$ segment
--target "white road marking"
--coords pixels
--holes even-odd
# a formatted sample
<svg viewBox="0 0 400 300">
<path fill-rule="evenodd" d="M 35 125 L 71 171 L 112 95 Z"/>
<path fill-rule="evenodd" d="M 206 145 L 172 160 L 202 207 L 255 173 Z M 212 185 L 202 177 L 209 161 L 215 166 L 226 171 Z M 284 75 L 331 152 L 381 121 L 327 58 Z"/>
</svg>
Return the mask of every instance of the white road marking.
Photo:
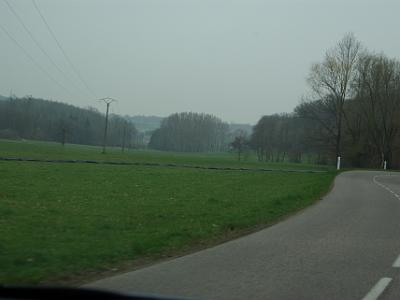
<svg viewBox="0 0 400 300">
<path fill-rule="evenodd" d="M 399 176 L 397 175 L 377 175 L 373 177 L 373 182 L 381 187 L 385 189 L 391 193 L 398 199 L 400 200 L 400 195 L 396 193 L 388 187 L 375 179 L 378 177 L 382 177 Z M 400 254 L 394 262 L 392 266 L 392 267 L 396 268 L 400 268 Z"/>
<path fill-rule="evenodd" d="M 394 262 L 392 266 L 392 267 L 396 268 L 400 268 L 400 254 Z"/>
<path fill-rule="evenodd" d="M 361 299 L 363 300 L 375 300 L 379 298 L 379 297 L 392 280 L 392 278 L 391 278 L 383 277 L 385 278 L 381 278 L 369 292 L 366 296 Z"/>
<path fill-rule="evenodd" d="M 375 178 L 380 177 L 386 177 L 399 176 L 397 175 L 393 175 L 389 174 L 391 175 L 375 175 L 373 178 L 373 182 L 379 186 L 390 192 L 392 194 L 397 198 L 400 200 L 400 195 L 395 192 L 392 190 L 387 186 L 376 180 L 378 179 Z"/>
</svg>

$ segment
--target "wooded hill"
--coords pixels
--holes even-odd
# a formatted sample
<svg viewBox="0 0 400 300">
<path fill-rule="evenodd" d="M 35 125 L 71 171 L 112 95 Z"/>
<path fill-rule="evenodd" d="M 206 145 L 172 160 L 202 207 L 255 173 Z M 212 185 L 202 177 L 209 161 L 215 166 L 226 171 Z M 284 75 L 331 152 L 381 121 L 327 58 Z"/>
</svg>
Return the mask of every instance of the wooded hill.
<svg viewBox="0 0 400 300">
<path fill-rule="evenodd" d="M 69 143 L 93 145 L 101 145 L 103 142 L 103 138 L 105 122 L 105 116 L 94 108 L 86 108 L 86 109 L 63 103 L 28 97 L 22 98 L 8 98 L 0 101 L 0 138 L 45 140 L 46 141 L 56 141 L 62 143 Z M 126 147 L 134 147 L 137 143 L 138 134 L 134 124 L 117 115 L 110 115 L 108 133 L 107 144 L 111 146 L 120 146 L 125 142 Z"/>
</svg>

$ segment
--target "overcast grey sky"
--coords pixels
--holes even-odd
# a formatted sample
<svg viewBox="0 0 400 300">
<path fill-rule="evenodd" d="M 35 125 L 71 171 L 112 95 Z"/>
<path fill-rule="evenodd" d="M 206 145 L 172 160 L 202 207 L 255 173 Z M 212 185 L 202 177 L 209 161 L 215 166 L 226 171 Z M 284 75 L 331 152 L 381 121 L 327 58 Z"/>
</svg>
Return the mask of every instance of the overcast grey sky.
<svg viewBox="0 0 400 300">
<path fill-rule="evenodd" d="M 255 123 L 261 115 L 292 111 L 307 90 L 306 79 L 311 63 L 321 60 L 326 50 L 334 45 L 346 32 L 352 32 L 368 48 L 392 57 L 399 57 L 400 43 L 400 1 L 343 0 L 339 1 L 307 0 L 278 1 L 188 0 L 77 1 L 35 0 L 72 62 L 95 94 L 89 93 L 63 57 L 30 0 L 8 0 L 43 48 L 64 73 L 60 73 L 34 43 L 15 17 L 5 2 L 0 0 L 0 23 L 45 70 L 68 90 L 61 88 L 45 75 L 10 39 L 0 28 L 0 94 L 8 96 L 11 92 L 19 96 L 29 95 L 65 102 L 84 107 L 92 106 L 105 110 L 94 98 L 110 96 L 120 101 L 112 107 L 112 112 L 133 115 L 137 114 L 166 116 L 172 112 L 191 111 L 212 113 L 227 121 Z"/>
</svg>

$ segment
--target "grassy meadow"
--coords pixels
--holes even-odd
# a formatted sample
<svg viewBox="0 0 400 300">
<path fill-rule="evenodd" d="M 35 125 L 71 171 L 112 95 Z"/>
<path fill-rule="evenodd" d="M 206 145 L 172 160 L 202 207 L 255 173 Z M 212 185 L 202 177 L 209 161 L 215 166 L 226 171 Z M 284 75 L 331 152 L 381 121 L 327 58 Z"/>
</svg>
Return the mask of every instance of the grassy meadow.
<svg viewBox="0 0 400 300">
<path fill-rule="evenodd" d="M 106 155 L 101 153 L 102 148 L 97 146 L 91 146 L 71 144 L 66 144 L 63 148 L 59 143 L 49 142 L 27 141 L 0 140 L 0 157 L 14 157 L 44 159 L 86 160 L 113 161 L 140 162 L 168 164 L 169 163 L 208 166 L 261 168 L 284 169 L 332 170 L 332 168 L 328 166 L 300 163 L 302 164 L 295 163 L 279 162 L 280 163 L 259 162 L 254 154 L 249 154 L 246 159 L 239 162 L 235 153 L 191 153 L 169 152 L 150 150 L 126 150 L 122 153 L 121 148 L 108 147 Z"/>
<path fill-rule="evenodd" d="M 0 161 L 0 283 L 26 283 L 61 282 L 67 278 L 100 272 L 143 258 L 156 258 L 204 243 L 215 244 L 230 233 L 269 224 L 288 214 L 310 205 L 328 191 L 336 172 L 314 173 L 257 172 L 208 170 L 159 167 L 48 163 L 8 161 Z M 98 147 L 67 145 L 63 148 L 60 144 L 37 142 L 19 142 L 2 140 L 0 144 L 0 157 L 25 157 L 65 159 L 101 159 L 114 160 L 186 163 L 200 165 L 242 166 L 265 167 L 265 163 L 260 163 L 253 159 L 239 164 L 231 154 L 185 154 L 150 151 L 131 151 L 124 153 L 116 149 L 110 149 L 107 155 L 102 155 Z M 289 168 L 312 168 L 315 166 L 283 164 Z"/>
</svg>

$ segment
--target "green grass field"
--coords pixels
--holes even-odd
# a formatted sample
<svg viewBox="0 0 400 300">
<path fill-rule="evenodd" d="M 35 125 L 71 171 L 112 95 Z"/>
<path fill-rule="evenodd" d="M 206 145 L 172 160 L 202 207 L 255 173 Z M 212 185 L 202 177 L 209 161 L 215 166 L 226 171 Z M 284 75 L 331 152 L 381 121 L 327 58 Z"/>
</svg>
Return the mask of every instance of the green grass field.
<svg viewBox="0 0 400 300">
<path fill-rule="evenodd" d="M 144 257 L 159 258 L 164 254 L 191 248 L 202 243 L 216 243 L 230 233 L 269 224 L 290 213 L 310 205 L 328 190 L 336 173 L 331 171 L 323 173 L 245 172 L 152 167 L 24 162 L 3 162 L 0 167 L 0 283 L 22 283 L 61 282 L 68 278 L 115 268 Z M 60 145 L 49 143 L 0 141 L 0 156 L 58 158 L 102 158 L 98 148 L 69 145 L 63 149 Z M 123 154 L 113 150 L 105 156 L 115 159 L 151 159 L 164 162 L 175 161 L 197 164 L 207 164 L 238 165 L 233 157 L 228 155 L 195 155 L 140 151 Z"/>
<path fill-rule="evenodd" d="M 254 154 L 249 155 L 246 160 L 239 162 L 235 153 L 187 153 L 167 152 L 152 150 L 129 150 L 122 152 L 120 148 L 116 148 L 108 147 L 106 155 L 101 153 L 102 147 L 70 144 L 66 144 L 63 148 L 59 143 L 49 142 L 4 140 L 0 139 L 0 157 L 16 157 L 46 159 L 76 159 L 87 160 L 140 162 L 159 163 L 166 163 L 187 164 L 203 166 L 221 166 L 259 168 L 290 169 L 332 170 L 332 166 L 326 166 L 309 164 L 281 163 L 259 162 Z"/>
</svg>

